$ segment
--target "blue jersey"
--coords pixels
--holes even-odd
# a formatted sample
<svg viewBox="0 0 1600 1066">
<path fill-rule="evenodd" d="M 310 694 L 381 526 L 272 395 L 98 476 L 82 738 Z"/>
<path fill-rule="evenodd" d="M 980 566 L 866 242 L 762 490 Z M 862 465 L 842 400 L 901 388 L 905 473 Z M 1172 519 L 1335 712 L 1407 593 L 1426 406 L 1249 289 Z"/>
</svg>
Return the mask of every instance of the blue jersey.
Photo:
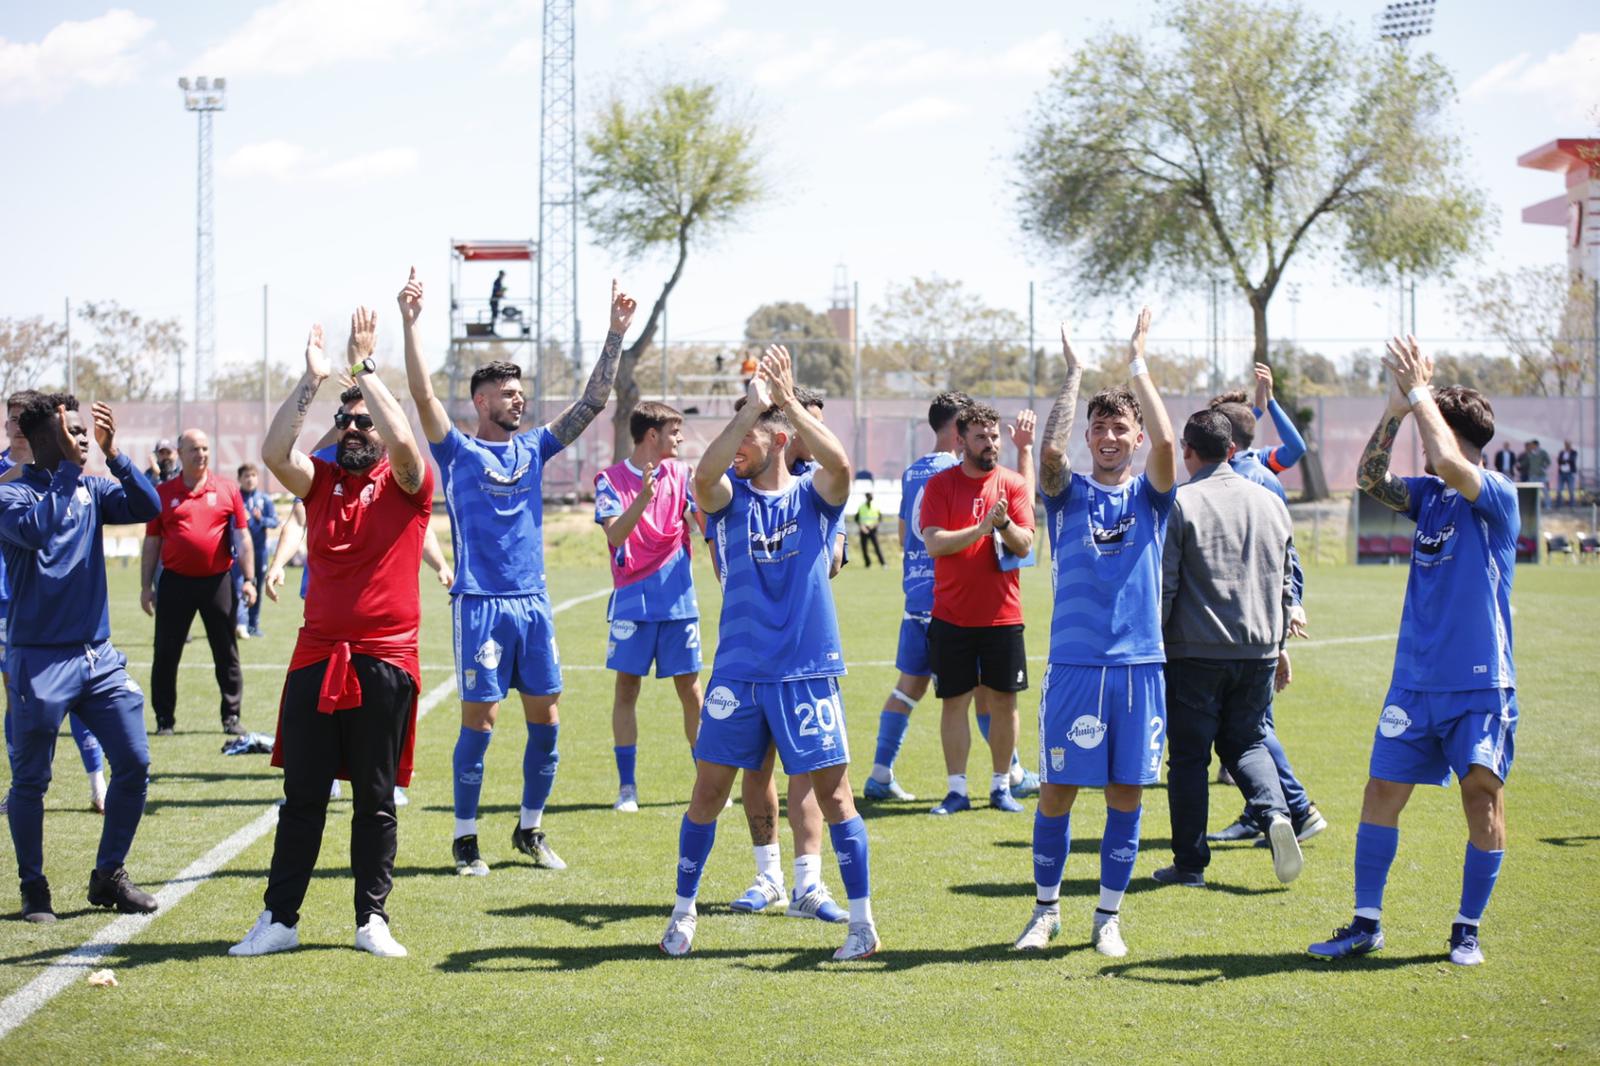
<svg viewBox="0 0 1600 1066">
<path fill-rule="evenodd" d="M 456 580 L 450 593 L 501 596 L 529 595 L 545 592 L 542 533 L 542 476 L 545 463 L 565 446 L 544 426 L 514 435 L 509 442 L 491 443 L 467 435 L 452 427 L 442 442 L 429 444 L 441 472 L 454 546 Z"/>
<path fill-rule="evenodd" d="M 751 682 L 773 682 L 844 674 L 845 669 L 834 604 L 829 585 L 833 529 L 841 519 L 843 507 L 822 500 L 809 473 L 781 492 L 763 492 L 733 478 L 730 504 L 708 516 L 708 530 L 713 530 L 723 587 L 720 635 L 713 671 L 716 676 Z"/>
<path fill-rule="evenodd" d="M 1407 514 L 1417 522 L 1392 681 L 1394 687 L 1421 692 L 1515 688 L 1510 600 L 1520 520 L 1516 490 L 1505 476 L 1484 469 L 1479 499 L 1471 503 L 1436 476 L 1405 478 L 1410 500 Z"/>
<path fill-rule="evenodd" d="M 29 466 L 17 480 L 0 486 L 0 550 L 4 556 L 13 597 L 10 607 L 10 647 L 96 643 L 110 638 L 102 526 L 146 522 L 160 515 L 160 504 L 154 489 L 123 452 L 107 464 L 115 479 L 83 475 L 79 465 L 63 461 L 54 474 Z"/>
<path fill-rule="evenodd" d="M 1156 492 L 1143 473 L 1116 488 L 1107 487 L 1082 474 L 1073 473 L 1059 495 L 1044 497 L 1052 559 L 1053 609 L 1049 661 L 1055 664 L 1096 666 L 1165 662 L 1161 620 L 1162 596 L 1162 549 L 1175 491 Z"/>
<path fill-rule="evenodd" d="M 902 474 L 899 518 L 904 521 L 906 533 L 903 545 L 902 578 L 906 614 L 927 615 L 932 612 L 934 589 L 934 563 L 923 542 L 920 509 L 924 486 L 932 476 L 960 463 L 955 454 L 940 451 L 927 454 L 913 462 Z"/>
<path fill-rule="evenodd" d="M 6 579 L 6 571 L 3 553 L 0 553 L 0 617 L 6 617 L 10 598 L 9 585 Z M 11 453 L 9 448 L 0 453 L 0 475 L 2 475 L 17 465 L 10 458 Z"/>
</svg>

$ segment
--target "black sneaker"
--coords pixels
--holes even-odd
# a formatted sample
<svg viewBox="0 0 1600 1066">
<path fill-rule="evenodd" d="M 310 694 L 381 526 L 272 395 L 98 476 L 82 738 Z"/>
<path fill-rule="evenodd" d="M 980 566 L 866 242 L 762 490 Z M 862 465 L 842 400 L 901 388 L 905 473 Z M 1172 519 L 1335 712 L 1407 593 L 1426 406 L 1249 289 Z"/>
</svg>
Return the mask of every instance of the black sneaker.
<svg viewBox="0 0 1600 1066">
<path fill-rule="evenodd" d="M 535 866 L 555 870 L 563 870 L 567 868 L 567 864 L 557 856 L 549 846 L 543 831 L 537 828 L 520 828 L 514 829 L 512 841 L 515 849 L 532 858 Z"/>
<path fill-rule="evenodd" d="M 91 872 L 87 897 L 90 904 L 103 907 L 109 907 L 126 914 L 154 912 L 158 906 L 155 898 L 132 883 L 124 867 L 120 865 L 105 874 L 98 868 Z"/>
<path fill-rule="evenodd" d="M 1190 887 L 1205 887 L 1203 871 L 1186 870 L 1175 865 L 1158 868 L 1152 874 L 1152 878 L 1160 884 Z"/>
<path fill-rule="evenodd" d="M 463 876 L 487 876 L 490 870 L 481 857 L 478 845 L 478 839 L 474 833 L 455 838 L 452 847 L 457 873 Z"/>
<path fill-rule="evenodd" d="M 221 724 L 222 730 L 225 734 L 235 736 L 244 736 L 248 732 L 242 727 L 239 716 L 228 716 L 223 718 Z"/>
<path fill-rule="evenodd" d="M 47 880 L 42 877 L 34 881 L 21 883 L 22 908 L 20 913 L 23 920 L 39 924 L 51 924 L 57 922 L 57 917 L 53 910 L 51 895 Z"/>
</svg>

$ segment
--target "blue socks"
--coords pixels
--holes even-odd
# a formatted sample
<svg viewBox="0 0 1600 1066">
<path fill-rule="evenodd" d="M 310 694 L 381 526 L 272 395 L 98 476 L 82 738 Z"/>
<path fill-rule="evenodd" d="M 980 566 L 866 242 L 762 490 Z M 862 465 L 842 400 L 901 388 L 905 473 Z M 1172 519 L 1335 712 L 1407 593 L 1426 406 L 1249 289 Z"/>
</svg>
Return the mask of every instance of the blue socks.
<svg viewBox="0 0 1600 1066">
<path fill-rule="evenodd" d="M 1354 866 L 1355 870 L 1355 909 L 1357 917 L 1375 921 L 1379 920 L 1388 873 L 1397 853 L 1399 831 L 1397 827 L 1386 827 L 1363 822 L 1357 828 Z"/>
<path fill-rule="evenodd" d="M 614 752 L 618 771 L 619 783 L 620 787 L 631 787 L 636 785 L 636 745 L 614 746 Z"/>
<path fill-rule="evenodd" d="M 558 724 L 526 723 L 528 735 L 523 761 L 524 778 L 522 806 L 527 811 L 543 811 L 551 792 L 559 760 L 557 748 Z"/>
<path fill-rule="evenodd" d="M 1466 846 L 1459 914 L 1455 922 L 1477 926 L 1488 903 L 1499 874 L 1504 854 L 1504 850 L 1492 851 L 1480 850 L 1469 841 Z"/>
<path fill-rule="evenodd" d="M 884 709 L 880 714 L 879 728 L 874 763 L 891 769 L 901 748 L 909 723 L 910 715 Z"/>
<path fill-rule="evenodd" d="M 988 713 L 978 712 L 976 718 L 979 732 L 986 743 L 989 737 L 991 722 L 991 717 Z"/>
<path fill-rule="evenodd" d="M 105 768 L 102 749 L 98 741 L 75 713 L 68 716 L 72 735 L 78 748 L 85 772 L 92 774 Z"/>
<path fill-rule="evenodd" d="M 1069 848 L 1070 836 L 1070 813 L 1051 818 L 1036 809 L 1033 834 L 1033 858 L 1037 898 L 1040 903 L 1052 903 L 1058 900 Z"/>
<path fill-rule="evenodd" d="M 677 896 L 683 899 L 693 899 L 697 894 L 705 862 L 711 851 L 716 837 L 716 821 L 703 825 L 692 822 L 686 813 L 682 819 L 680 830 L 679 862 L 677 868 Z"/>
<path fill-rule="evenodd" d="M 1116 911 L 1130 882 L 1138 852 L 1142 811 L 1142 806 L 1130 812 L 1107 808 L 1105 829 L 1101 845 L 1101 872 L 1100 879 L 1103 901 L 1100 909 Z M 1105 906 L 1107 895 L 1115 895 L 1112 907 Z"/>
<path fill-rule="evenodd" d="M 847 900 L 862 900 L 870 897 L 870 883 L 868 838 L 863 819 L 858 815 L 838 824 L 829 826 L 830 837 L 838 862 Z"/>
<path fill-rule="evenodd" d="M 453 752 L 454 814 L 457 819 L 473 819 L 477 816 L 484 771 L 484 758 L 492 738 L 492 731 L 481 731 L 462 726 Z"/>
</svg>

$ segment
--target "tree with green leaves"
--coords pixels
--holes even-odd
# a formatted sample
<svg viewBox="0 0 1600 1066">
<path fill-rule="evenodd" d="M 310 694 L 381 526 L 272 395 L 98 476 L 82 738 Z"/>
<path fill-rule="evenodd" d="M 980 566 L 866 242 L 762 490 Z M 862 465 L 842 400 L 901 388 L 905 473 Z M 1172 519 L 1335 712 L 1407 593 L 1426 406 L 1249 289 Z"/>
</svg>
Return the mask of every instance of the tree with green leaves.
<svg viewBox="0 0 1600 1066">
<path fill-rule="evenodd" d="M 64 354 L 68 333 L 62 323 L 36 316 L 28 318 L 0 318 L 0 399 L 22 389 L 48 387 L 64 378 L 66 373 Z"/>
<path fill-rule="evenodd" d="M 93 332 L 77 370 L 77 394 L 104 401 L 143 401 L 172 395 L 164 384 L 176 380 L 172 370 L 187 348 L 182 323 L 177 319 L 148 319 L 111 301 L 85 303 L 77 311 L 78 318 Z"/>
<path fill-rule="evenodd" d="M 872 308 L 871 343 L 863 347 L 863 364 L 884 378 L 892 374 L 930 392 L 959 388 L 977 395 L 1026 395 L 1027 379 L 1026 322 L 1013 310 L 992 307 L 962 282 L 936 275 L 889 286 L 882 303 Z"/>
<path fill-rule="evenodd" d="M 1578 395 L 1587 377 L 1593 350 L 1594 299 L 1590 283 L 1579 274 L 1569 272 L 1565 264 L 1490 273 L 1455 290 L 1456 309 L 1477 329 L 1503 344 L 1520 366 L 1524 392 L 1540 395 Z"/>
<path fill-rule="evenodd" d="M 622 354 L 615 383 L 617 402 L 613 417 L 614 453 L 618 461 L 633 450 L 628 421 L 641 396 L 634 371 L 642 354 L 650 347 L 672 290 L 680 280 L 691 248 L 709 242 L 762 198 L 767 190 L 759 169 L 761 158 L 753 118 L 736 113 L 724 90 L 707 82 L 674 82 L 657 86 L 638 102 L 614 93 L 583 140 L 588 153 L 580 168 L 586 221 L 601 245 L 633 261 L 665 250 L 675 263 L 635 341 Z"/>
<path fill-rule="evenodd" d="M 796 382 L 820 390 L 826 396 L 837 398 L 851 394 L 851 374 L 849 353 L 826 316 L 797 301 L 783 301 L 761 305 L 747 320 L 744 335 L 745 343 L 763 348 L 769 344 L 781 344 L 789 349 L 793 358 Z"/>
</svg>

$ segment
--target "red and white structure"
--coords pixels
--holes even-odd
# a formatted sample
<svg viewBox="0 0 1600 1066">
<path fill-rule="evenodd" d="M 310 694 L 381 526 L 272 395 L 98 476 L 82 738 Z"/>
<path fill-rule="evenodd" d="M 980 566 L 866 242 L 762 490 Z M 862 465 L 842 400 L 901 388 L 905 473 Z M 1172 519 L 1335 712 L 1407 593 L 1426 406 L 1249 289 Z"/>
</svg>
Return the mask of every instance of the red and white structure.
<svg viewBox="0 0 1600 1066">
<path fill-rule="evenodd" d="M 1522 212 L 1523 223 L 1558 225 L 1565 227 L 1569 269 L 1590 280 L 1600 279 L 1600 138 L 1560 138 L 1519 156 L 1518 165 L 1563 174 L 1566 186 L 1564 194 L 1526 208 Z"/>
</svg>

